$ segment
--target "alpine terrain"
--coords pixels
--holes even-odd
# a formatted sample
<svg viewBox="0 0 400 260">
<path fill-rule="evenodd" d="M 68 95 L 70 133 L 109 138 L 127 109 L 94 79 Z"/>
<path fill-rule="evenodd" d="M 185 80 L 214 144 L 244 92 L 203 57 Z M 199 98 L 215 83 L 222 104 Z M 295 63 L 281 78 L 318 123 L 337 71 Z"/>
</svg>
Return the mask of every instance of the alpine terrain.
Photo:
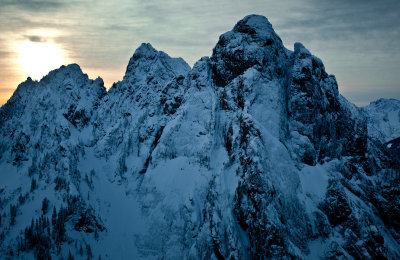
<svg viewBox="0 0 400 260">
<path fill-rule="evenodd" d="M 0 110 L 0 259 L 295 259 L 400 259 L 400 101 L 382 99 L 362 108 L 356 107 L 339 94 L 335 77 L 327 73 L 321 60 L 313 55 L 300 43 L 294 44 L 294 51 L 286 49 L 266 18 L 258 15 L 249 15 L 237 23 L 232 30 L 221 35 L 210 57 L 203 57 L 191 68 L 182 58 L 173 58 L 145 43 L 137 49 L 130 60 L 123 80 L 115 83 L 107 92 L 101 78 L 90 80 L 75 63 L 50 72 L 38 82 L 28 79 L 19 85 L 11 98 Z"/>
</svg>

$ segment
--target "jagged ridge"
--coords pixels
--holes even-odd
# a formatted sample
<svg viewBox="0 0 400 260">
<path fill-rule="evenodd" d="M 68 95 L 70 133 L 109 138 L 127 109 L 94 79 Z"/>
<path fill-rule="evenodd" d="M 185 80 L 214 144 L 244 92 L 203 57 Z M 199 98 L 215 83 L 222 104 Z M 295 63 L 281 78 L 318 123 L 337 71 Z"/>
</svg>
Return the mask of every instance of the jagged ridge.
<svg viewBox="0 0 400 260">
<path fill-rule="evenodd" d="M 323 63 L 298 42 L 293 52 L 286 49 L 266 18 L 258 15 L 251 15 L 238 22 L 232 30 L 221 36 L 210 58 L 204 57 L 191 68 L 181 59 L 172 58 L 148 44 L 142 44 L 130 59 L 123 81 L 115 83 L 106 93 L 101 79 L 89 80 L 75 64 L 54 71 L 37 83 L 29 79 L 20 85 L 10 101 L 0 109 L 0 134 L 1 201 L 2 223 L 14 223 L 0 226 L 3 255 L 13 256 L 16 251 L 23 257 L 33 252 L 36 257 L 78 255 L 82 244 L 88 256 L 93 254 L 115 258 L 235 258 L 352 258 L 399 258 L 399 162 L 381 141 L 369 131 L 371 123 L 367 115 L 339 95 L 335 78 L 326 72 Z M 58 214 L 51 226 L 46 219 L 50 213 L 38 209 L 41 203 L 53 206 Z M 32 240 L 32 231 L 42 234 L 38 240 Z M 41 223 L 33 227 L 31 217 Z M 38 229 L 48 229 L 49 236 Z M 76 240 L 79 246 L 70 246 Z"/>
</svg>

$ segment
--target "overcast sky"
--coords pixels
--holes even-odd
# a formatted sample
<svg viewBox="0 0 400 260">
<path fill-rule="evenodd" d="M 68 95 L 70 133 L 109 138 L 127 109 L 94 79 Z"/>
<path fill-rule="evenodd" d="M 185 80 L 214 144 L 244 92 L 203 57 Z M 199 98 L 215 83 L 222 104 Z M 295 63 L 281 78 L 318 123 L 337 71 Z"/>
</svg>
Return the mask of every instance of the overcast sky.
<svg viewBox="0 0 400 260">
<path fill-rule="evenodd" d="M 19 83 L 27 78 L 18 62 L 18 54 L 15 47 L 19 42 L 28 41 L 39 43 L 54 43 L 64 51 L 66 63 L 78 63 L 84 72 L 92 78 L 102 76 L 108 88 L 114 82 L 122 79 L 126 66 L 135 49 L 143 42 L 149 42 L 156 48 L 164 51 L 171 56 L 183 58 L 191 65 L 203 56 L 209 56 L 220 34 L 232 29 L 236 22 L 249 14 L 260 14 L 267 17 L 287 48 L 293 50 L 294 42 L 301 42 L 315 55 L 322 59 L 329 74 L 335 74 L 339 84 L 339 90 L 347 99 L 361 106 L 381 97 L 400 99 L 400 1 L 396 0 L 371 1 L 367 0 L 345 1 L 304 0 L 282 1 L 252 0 L 184 1 L 148 0 L 144 1 L 132 0 L 88 0 L 84 1 L 70 0 L 0 0 L 0 104 L 4 104 Z"/>
</svg>

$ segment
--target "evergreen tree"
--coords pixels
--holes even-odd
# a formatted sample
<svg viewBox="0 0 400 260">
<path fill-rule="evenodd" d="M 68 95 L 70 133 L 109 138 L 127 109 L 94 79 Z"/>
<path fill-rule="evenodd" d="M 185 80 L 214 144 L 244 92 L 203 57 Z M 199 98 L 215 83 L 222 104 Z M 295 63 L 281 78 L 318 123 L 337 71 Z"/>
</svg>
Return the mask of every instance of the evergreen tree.
<svg viewBox="0 0 400 260">
<path fill-rule="evenodd" d="M 56 245 L 60 245 L 64 238 L 66 230 L 65 227 L 65 210 L 62 208 L 61 208 L 58 213 L 58 215 L 56 219 L 56 224 L 53 228 L 53 234 L 55 238 Z"/>
<path fill-rule="evenodd" d="M 82 244 L 80 244 L 79 254 L 82 256 L 83 256 L 83 251 Z"/>
<path fill-rule="evenodd" d="M 93 256 L 91 248 L 89 244 L 86 244 L 86 250 L 88 258 L 89 259 L 91 259 Z"/>
<path fill-rule="evenodd" d="M 68 255 L 68 260 L 73 260 L 74 259 L 72 255 L 70 249 Z"/>
<path fill-rule="evenodd" d="M 42 210 L 44 216 L 46 214 L 48 209 L 49 201 L 47 198 L 44 198 L 42 202 Z"/>
<path fill-rule="evenodd" d="M 24 198 L 21 193 L 18 198 L 18 201 L 20 205 L 24 203 Z"/>
<path fill-rule="evenodd" d="M 24 234 L 24 239 L 19 240 L 18 246 L 20 251 L 27 250 L 33 250 L 36 259 L 51 259 L 50 250 L 52 246 L 52 242 L 49 235 L 49 231 L 45 232 L 46 227 L 49 228 L 49 220 L 42 216 L 37 220 L 32 219 L 31 225 L 26 228 Z"/>
<path fill-rule="evenodd" d="M 35 178 L 32 178 L 30 191 L 32 192 L 36 189 L 37 185 L 36 180 Z"/>
<path fill-rule="evenodd" d="M 11 203 L 10 208 L 10 225 L 14 225 L 15 223 L 15 219 L 17 211 L 17 207 L 16 205 L 12 205 Z"/>
<path fill-rule="evenodd" d="M 55 205 L 53 208 L 52 219 L 52 225 L 54 229 L 55 224 L 56 226 L 57 218 L 57 213 Z"/>
</svg>

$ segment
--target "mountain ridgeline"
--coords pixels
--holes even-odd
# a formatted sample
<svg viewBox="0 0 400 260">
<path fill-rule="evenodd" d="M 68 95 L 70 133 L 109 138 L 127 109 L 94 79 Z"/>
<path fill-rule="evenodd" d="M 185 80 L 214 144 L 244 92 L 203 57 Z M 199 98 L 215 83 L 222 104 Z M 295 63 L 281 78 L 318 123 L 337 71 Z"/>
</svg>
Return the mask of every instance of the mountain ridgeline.
<svg viewBox="0 0 400 260">
<path fill-rule="evenodd" d="M 65 66 L 51 72 L 38 82 L 30 79 L 20 84 L 11 98 L 0 110 L 0 258 L 41 259 L 59 258 L 80 259 L 318 259 L 400 259 L 400 105 L 398 100 L 379 100 L 364 108 L 358 108 L 339 94 L 335 77 L 327 73 L 321 60 L 313 55 L 300 43 L 296 43 L 293 51 L 287 50 L 265 16 L 249 15 L 237 23 L 232 30 L 221 35 L 210 57 L 203 57 L 191 68 L 182 58 L 172 58 L 148 44 L 142 44 L 130 59 L 125 76 L 106 91 L 102 79 L 90 80 L 76 64 Z"/>
</svg>

